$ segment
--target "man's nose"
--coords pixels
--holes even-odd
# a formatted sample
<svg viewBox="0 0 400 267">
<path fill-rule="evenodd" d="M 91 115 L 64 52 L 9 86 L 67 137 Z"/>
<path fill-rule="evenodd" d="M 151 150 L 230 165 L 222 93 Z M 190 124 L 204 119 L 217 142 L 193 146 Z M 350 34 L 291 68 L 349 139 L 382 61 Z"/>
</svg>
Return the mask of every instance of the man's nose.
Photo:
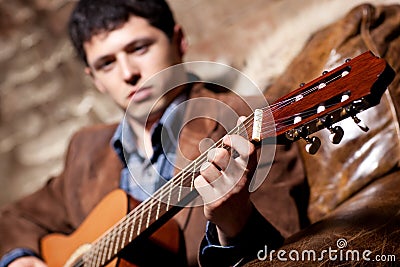
<svg viewBox="0 0 400 267">
<path fill-rule="evenodd" d="M 119 62 L 121 74 L 125 82 L 135 85 L 139 79 L 140 75 L 139 69 L 136 63 L 129 59 L 130 58 L 126 55 L 122 55 L 118 60 Z"/>
</svg>

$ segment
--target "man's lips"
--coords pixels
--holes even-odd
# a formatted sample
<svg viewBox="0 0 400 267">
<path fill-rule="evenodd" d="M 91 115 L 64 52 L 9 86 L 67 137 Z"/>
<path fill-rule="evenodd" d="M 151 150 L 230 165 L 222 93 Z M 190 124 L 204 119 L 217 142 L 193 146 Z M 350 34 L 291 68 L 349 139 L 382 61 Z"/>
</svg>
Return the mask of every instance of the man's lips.
<svg viewBox="0 0 400 267">
<path fill-rule="evenodd" d="M 129 94 L 127 98 L 133 102 L 141 102 L 147 99 L 152 93 L 151 87 L 142 87 L 135 90 L 134 90 Z"/>
</svg>

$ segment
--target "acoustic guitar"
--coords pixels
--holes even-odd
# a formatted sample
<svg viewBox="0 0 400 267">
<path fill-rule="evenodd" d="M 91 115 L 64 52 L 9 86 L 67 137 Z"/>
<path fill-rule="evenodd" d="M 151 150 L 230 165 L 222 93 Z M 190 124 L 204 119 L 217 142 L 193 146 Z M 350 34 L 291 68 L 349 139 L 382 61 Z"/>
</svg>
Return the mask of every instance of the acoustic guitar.
<svg viewBox="0 0 400 267">
<path fill-rule="evenodd" d="M 141 249 L 148 239 L 167 254 L 177 254 L 179 249 L 179 238 L 170 234 L 179 230 L 170 218 L 199 194 L 194 187 L 194 180 L 199 174 L 200 167 L 207 159 L 207 150 L 160 188 L 150 199 L 140 203 L 127 214 L 128 204 L 126 194 L 119 190 L 113 192 L 102 201 L 75 232 L 68 236 L 59 234 L 51 234 L 41 240 L 41 247 L 43 258 L 50 267 L 69 266 L 119 266 L 130 265 L 132 261 L 125 259 L 136 249 Z M 332 134 L 331 142 L 339 143 L 343 135 L 343 130 L 333 124 L 350 117 L 366 132 L 367 128 L 358 118 L 357 114 L 379 103 L 382 95 L 394 78 L 395 73 L 385 60 L 368 51 L 350 60 L 346 60 L 344 64 L 301 86 L 287 95 L 279 99 L 269 106 L 255 111 L 240 125 L 231 130 L 228 134 L 245 134 L 249 140 L 259 145 L 266 139 L 281 144 L 293 142 L 303 138 L 307 143 L 307 151 L 312 154 L 316 153 L 321 144 L 319 139 L 310 135 L 326 127 Z M 220 139 L 211 148 L 224 146 Z M 151 257 L 163 257 L 154 253 Z M 270 120 L 271 114 L 273 118 L 273 128 Z M 146 265 L 146 262 L 137 265 Z"/>
</svg>

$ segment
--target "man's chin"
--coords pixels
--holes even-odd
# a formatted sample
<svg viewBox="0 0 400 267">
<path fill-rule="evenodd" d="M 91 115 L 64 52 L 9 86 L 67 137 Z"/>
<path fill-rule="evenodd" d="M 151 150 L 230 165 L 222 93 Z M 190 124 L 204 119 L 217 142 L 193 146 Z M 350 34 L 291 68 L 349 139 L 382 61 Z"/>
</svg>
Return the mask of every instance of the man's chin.
<svg viewBox="0 0 400 267">
<path fill-rule="evenodd" d="M 140 112 L 141 110 L 143 111 L 144 109 L 139 108 L 138 106 L 136 110 L 132 110 L 132 112 L 127 111 L 126 114 L 127 118 L 130 120 L 134 120 L 134 121 L 143 125 L 147 125 L 147 124 L 151 123 L 151 124 L 157 121 L 161 118 L 163 112 L 160 110 L 153 110 L 145 112 Z"/>
</svg>

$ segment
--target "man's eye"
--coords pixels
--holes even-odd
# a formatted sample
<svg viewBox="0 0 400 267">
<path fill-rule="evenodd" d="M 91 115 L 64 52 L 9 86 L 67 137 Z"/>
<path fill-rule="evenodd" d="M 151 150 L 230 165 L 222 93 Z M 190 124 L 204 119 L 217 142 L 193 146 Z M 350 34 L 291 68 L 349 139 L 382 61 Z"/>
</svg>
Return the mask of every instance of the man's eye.
<svg viewBox="0 0 400 267">
<path fill-rule="evenodd" d="M 113 60 L 104 60 L 106 61 L 102 61 L 100 64 L 99 63 L 96 67 L 97 70 L 101 70 L 105 71 L 110 69 L 115 61 Z"/>
<path fill-rule="evenodd" d="M 148 51 L 149 45 L 147 44 L 139 44 L 141 45 L 136 45 L 131 47 L 126 51 L 129 53 L 134 53 L 139 55 L 143 54 Z"/>
<path fill-rule="evenodd" d="M 147 47 L 148 46 L 143 45 L 141 46 L 136 47 L 135 51 L 138 52 L 144 51 Z"/>
</svg>

